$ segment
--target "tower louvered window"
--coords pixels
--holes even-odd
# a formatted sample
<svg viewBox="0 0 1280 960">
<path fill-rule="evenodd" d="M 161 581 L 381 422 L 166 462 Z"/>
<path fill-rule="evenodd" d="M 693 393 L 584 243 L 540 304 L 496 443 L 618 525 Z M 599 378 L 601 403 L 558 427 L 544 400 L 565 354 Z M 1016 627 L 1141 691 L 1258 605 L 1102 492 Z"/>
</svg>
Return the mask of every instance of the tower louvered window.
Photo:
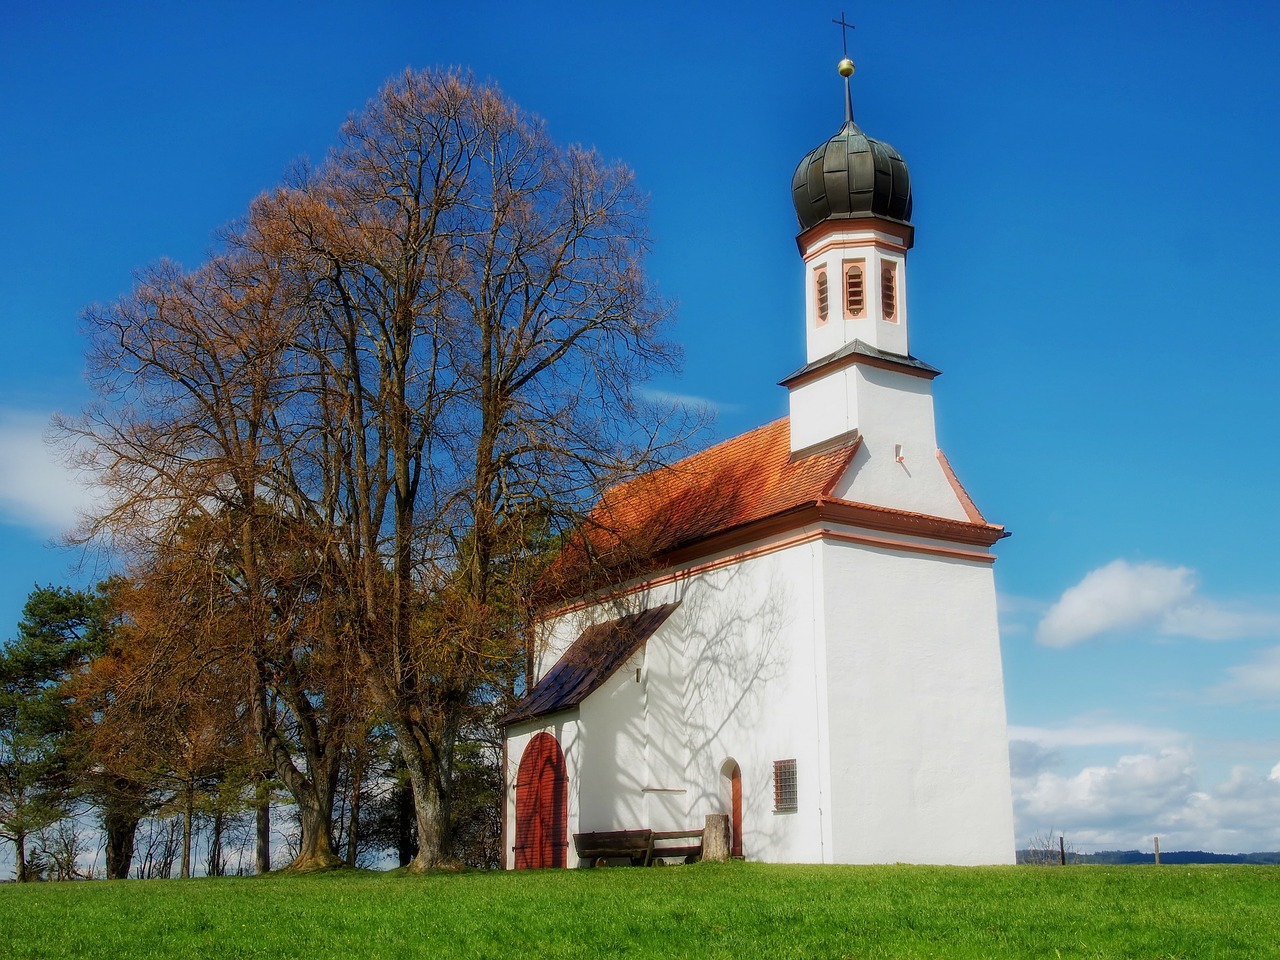
<svg viewBox="0 0 1280 960">
<path fill-rule="evenodd" d="M 881 279 L 881 301 L 883 318 L 888 321 L 896 321 L 896 274 L 895 265 L 885 262 L 882 266 Z"/>
<path fill-rule="evenodd" d="M 817 308 L 817 315 L 818 323 L 825 323 L 828 318 L 829 302 L 827 276 L 825 270 L 819 270 L 816 276 L 817 290 L 816 288 Z"/>
<path fill-rule="evenodd" d="M 847 318 L 854 319 L 863 317 L 865 308 L 865 282 L 863 265 L 859 263 L 846 265 L 845 274 L 845 310 Z"/>
</svg>

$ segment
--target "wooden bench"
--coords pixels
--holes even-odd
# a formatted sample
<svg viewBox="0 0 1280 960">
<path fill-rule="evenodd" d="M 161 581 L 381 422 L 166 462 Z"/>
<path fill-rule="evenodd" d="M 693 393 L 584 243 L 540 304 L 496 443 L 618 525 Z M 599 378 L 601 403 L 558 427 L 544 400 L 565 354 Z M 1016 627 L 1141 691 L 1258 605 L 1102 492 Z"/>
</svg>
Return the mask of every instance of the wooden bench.
<svg viewBox="0 0 1280 960">
<path fill-rule="evenodd" d="M 594 866 L 616 859 L 626 859 L 634 866 L 649 866 L 658 859 L 681 858 L 689 861 L 701 858 L 703 830 L 680 832 L 658 832 L 648 829 L 639 830 L 607 831 L 573 834 L 573 840 L 579 857 Z M 696 843 L 671 845 L 671 841 L 696 839 Z"/>
<path fill-rule="evenodd" d="M 607 860 L 626 858 L 634 865 L 648 865 L 651 850 L 653 831 L 648 829 L 635 830 L 577 833 L 573 835 L 574 843 L 579 857 L 590 862 L 593 866 Z"/>
<path fill-rule="evenodd" d="M 665 858 L 679 858 L 689 863 L 701 859 L 704 829 L 699 830 L 680 832 L 653 832 L 651 840 L 650 860 Z M 671 841 L 696 841 L 680 844 L 671 844 Z"/>
</svg>

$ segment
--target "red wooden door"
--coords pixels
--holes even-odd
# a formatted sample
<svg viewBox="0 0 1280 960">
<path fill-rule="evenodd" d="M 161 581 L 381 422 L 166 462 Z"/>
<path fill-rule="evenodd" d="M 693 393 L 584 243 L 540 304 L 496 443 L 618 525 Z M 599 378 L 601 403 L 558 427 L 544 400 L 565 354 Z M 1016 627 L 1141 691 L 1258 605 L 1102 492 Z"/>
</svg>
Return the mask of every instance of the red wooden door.
<svg viewBox="0 0 1280 960">
<path fill-rule="evenodd" d="M 730 855 L 735 858 L 743 858 L 742 831 L 742 784 L 740 766 L 735 762 L 730 773 L 731 811 L 731 846 Z"/>
<path fill-rule="evenodd" d="M 542 732 L 534 736 L 525 749 L 518 768 L 516 788 L 515 868 L 566 867 L 567 849 L 567 779 L 564 757 L 557 741 L 552 735 Z"/>
</svg>

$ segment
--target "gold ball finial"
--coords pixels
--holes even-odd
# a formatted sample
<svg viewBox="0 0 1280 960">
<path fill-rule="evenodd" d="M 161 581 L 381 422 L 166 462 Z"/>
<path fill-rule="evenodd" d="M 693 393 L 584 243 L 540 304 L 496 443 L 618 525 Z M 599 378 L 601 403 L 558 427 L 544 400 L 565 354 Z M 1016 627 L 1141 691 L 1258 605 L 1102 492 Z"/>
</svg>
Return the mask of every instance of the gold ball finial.
<svg viewBox="0 0 1280 960">
<path fill-rule="evenodd" d="M 842 77 L 847 78 L 853 75 L 855 68 L 853 61 L 846 56 L 838 63 L 838 72 Z"/>
</svg>

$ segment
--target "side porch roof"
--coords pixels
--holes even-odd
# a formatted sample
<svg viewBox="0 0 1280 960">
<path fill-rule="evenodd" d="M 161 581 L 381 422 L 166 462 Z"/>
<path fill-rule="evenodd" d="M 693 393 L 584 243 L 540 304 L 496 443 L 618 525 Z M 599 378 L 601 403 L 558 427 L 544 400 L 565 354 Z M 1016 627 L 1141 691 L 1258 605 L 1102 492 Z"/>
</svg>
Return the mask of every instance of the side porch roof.
<svg viewBox="0 0 1280 960">
<path fill-rule="evenodd" d="M 588 627 L 520 703 L 498 721 L 501 726 L 533 719 L 578 706 L 614 674 L 667 620 L 679 605 L 677 601 Z"/>
</svg>

